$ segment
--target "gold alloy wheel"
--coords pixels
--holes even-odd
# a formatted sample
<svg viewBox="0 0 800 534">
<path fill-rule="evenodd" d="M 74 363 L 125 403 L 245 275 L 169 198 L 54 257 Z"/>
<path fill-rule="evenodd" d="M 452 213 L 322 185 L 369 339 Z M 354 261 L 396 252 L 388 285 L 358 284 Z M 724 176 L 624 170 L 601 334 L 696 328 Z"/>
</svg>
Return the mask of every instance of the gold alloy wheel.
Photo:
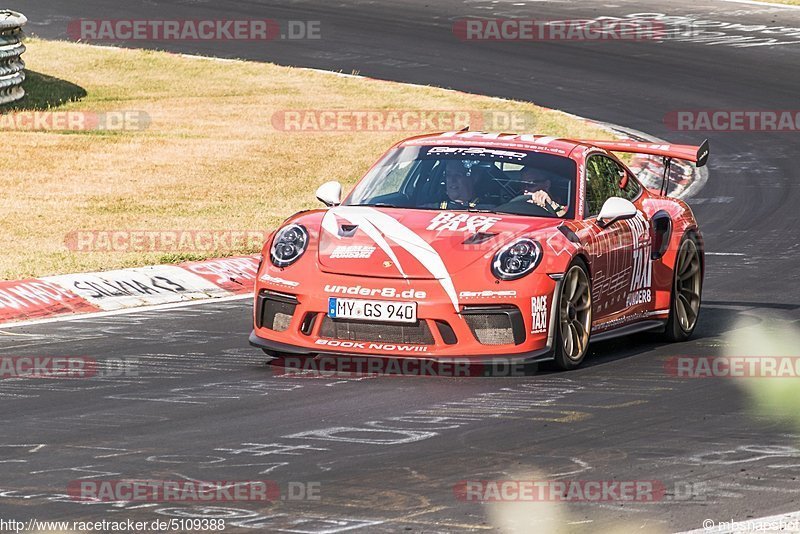
<svg viewBox="0 0 800 534">
<path fill-rule="evenodd" d="M 583 356 L 588 343 L 591 326 L 591 308 L 592 304 L 589 280 L 585 271 L 580 266 L 574 265 L 566 274 L 563 282 L 560 301 L 560 331 L 564 354 L 569 360 L 578 362 Z"/>
<path fill-rule="evenodd" d="M 673 289 L 675 296 L 675 312 L 681 328 L 686 332 L 691 332 L 697 320 L 700 304 L 701 270 L 701 262 L 697 246 L 693 240 L 687 239 L 681 244 L 676 262 L 675 275 L 675 285 Z"/>
</svg>

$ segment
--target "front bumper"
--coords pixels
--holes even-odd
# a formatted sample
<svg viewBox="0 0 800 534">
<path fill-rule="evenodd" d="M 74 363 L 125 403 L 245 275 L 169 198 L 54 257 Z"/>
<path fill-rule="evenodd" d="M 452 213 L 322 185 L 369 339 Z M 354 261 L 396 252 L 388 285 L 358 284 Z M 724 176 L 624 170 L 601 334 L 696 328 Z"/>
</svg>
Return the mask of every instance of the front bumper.
<svg viewBox="0 0 800 534">
<path fill-rule="evenodd" d="M 459 357 L 455 356 L 439 357 L 428 355 L 418 358 L 457 361 L 467 361 L 471 364 L 489 365 L 506 364 L 514 365 L 535 363 L 552 360 L 553 352 L 551 348 L 547 347 L 530 352 L 507 354 L 497 354 L 489 356 L 467 356 Z M 364 356 L 364 353 L 336 351 L 332 350 L 307 349 L 259 337 L 254 329 L 249 336 L 249 344 L 274 354 L 271 358 L 277 358 L 279 354 L 284 354 L 311 357 L 322 356 Z M 367 355 L 385 357 L 398 357 L 398 354 L 379 354 L 375 353 Z"/>
<path fill-rule="evenodd" d="M 560 281 L 542 273 L 534 273 L 520 280 L 499 283 L 495 280 L 453 279 L 459 301 L 457 309 L 438 280 L 369 278 L 319 272 L 314 279 L 297 283 L 280 270 L 266 266 L 257 281 L 254 300 L 254 329 L 250 336 L 250 344 L 275 354 L 368 356 L 446 360 L 458 359 L 478 363 L 534 363 L 552 358 L 556 301 Z M 383 324 L 335 320 L 327 316 L 328 297 L 377 298 L 384 300 L 415 300 L 418 304 L 418 323 L 411 325 Z"/>
</svg>

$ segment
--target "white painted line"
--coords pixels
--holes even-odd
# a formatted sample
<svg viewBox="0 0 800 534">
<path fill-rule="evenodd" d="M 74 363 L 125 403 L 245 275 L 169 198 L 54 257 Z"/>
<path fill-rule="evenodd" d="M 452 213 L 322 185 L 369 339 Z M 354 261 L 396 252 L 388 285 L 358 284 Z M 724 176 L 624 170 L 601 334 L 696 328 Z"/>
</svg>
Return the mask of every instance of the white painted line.
<svg viewBox="0 0 800 534">
<path fill-rule="evenodd" d="M 710 256 L 744 256 L 747 254 L 742 253 L 726 252 L 706 252 L 703 254 Z"/>
<path fill-rule="evenodd" d="M 147 312 L 155 310 L 172 309 L 199 305 L 247 299 L 252 299 L 254 294 L 249 293 L 241 295 L 237 295 L 198 300 L 132 308 L 109 311 L 97 312 L 78 314 L 69 314 L 48 318 L 4 324 L 0 325 L 0 333 L 5 329 L 57 322 L 68 321 L 72 321 L 138 313 Z"/>
<path fill-rule="evenodd" d="M 691 205 L 702 204 L 719 204 L 730 203 L 734 201 L 734 197 L 726 196 L 717 196 L 719 197 L 701 198 L 692 198 Z"/>
<path fill-rule="evenodd" d="M 222 58 L 211 56 L 206 56 L 191 54 L 179 54 L 180 57 L 188 58 L 193 59 L 198 59 L 212 61 L 228 63 L 232 63 L 243 62 L 243 60 L 227 58 Z"/>
<path fill-rule="evenodd" d="M 712 519 L 706 519 L 703 523 L 703 527 L 689 531 L 680 532 L 675 534 L 734 534 L 758 532 L 778 532 L 786 534 L 793 533 L 800 533 L 800 511 L 776 515 L 737 521 L 728 520 L 716 521 Z"/>
</svg>

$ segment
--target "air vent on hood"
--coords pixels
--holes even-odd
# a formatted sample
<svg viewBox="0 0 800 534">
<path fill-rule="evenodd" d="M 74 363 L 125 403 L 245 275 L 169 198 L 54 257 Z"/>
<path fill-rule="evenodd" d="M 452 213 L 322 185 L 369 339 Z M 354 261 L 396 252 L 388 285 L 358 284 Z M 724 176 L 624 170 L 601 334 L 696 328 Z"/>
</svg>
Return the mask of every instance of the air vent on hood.
<svg viewBox="0 0 800 534">
<path fill-rule="evenodd" d="M 342 224 L 340 227 L 339 234 L 340 237 L 353 237 L 359 225 Z"/>
<path fill-rule="evenodd" d="M 496 233 L 478 232 L 465 240 L 462 244 L 469 245 L 479 244 L 491 239 L 497 235 Z"/>
</svg>

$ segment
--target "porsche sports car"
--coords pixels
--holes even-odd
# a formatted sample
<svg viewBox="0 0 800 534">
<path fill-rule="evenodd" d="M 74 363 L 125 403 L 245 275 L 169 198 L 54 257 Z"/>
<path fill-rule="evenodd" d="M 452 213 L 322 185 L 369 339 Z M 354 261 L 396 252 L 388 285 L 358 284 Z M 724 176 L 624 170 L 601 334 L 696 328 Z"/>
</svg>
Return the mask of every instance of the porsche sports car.
<svg viewBox="0 0 800 534">
<path fill-rule="evenodd" d="M 590 341 L 642 331 L 659 332 L 669 340 L 685 340 L 693 333 L 699 313 L 704 266 L 703 238 L 690 208 L 681 200 L 668 198 L 669 163 L 673 157 L 704 165 L 708 157 L 708 141 L 698 146 L 559 139 L 543 136 L 460 131 L 414 137 L 394 145 L 367 173 L 343 201 L 341 184 L 326 182 L 316 192 L 327 208 L 302 212 L 290 217 L 265 243 L 255 289 L 254 328 L 249 341 L 272 357 L 349 355 L 443 359 L 487 363 L 499 360 L 530 363 L 552 360 L 562 369 L 574 369 L 584 360 Z M 647 190 L 612 152 L 631 152 L 664 157 L 664 185 L 659 193 Z"/>
</svg>

